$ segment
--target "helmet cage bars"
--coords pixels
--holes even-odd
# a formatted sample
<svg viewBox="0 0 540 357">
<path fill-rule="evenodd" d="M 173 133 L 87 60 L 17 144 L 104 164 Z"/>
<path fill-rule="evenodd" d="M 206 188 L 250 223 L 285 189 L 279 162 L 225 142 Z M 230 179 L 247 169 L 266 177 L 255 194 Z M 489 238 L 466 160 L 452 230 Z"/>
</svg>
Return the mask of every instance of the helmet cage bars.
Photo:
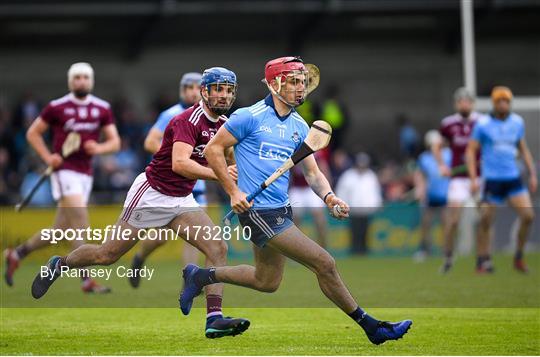
<svg viewBox="0 0 540 357">
<path fill-rule="evenodd" d="M 223 68 L 215 67 L 205 71 L 201 80 L 201 97 L 206 106 L 214 113 L 217 115 L 222 115 L 228 112 L 232 106 L 236 98 L 237 92 L 237 88 L 236 75 L 231 71 L 225 69 Z M 224 104 L 220 103 L 220 99 L 222 99 L 223 95 L 212 93 L 218 93 L 222 90 L 222 86 L 232 87 L 232 91 L 227 93 L 225 97 L 226 102 Z M 211 91 L 213 87 L 215 91 Z M 206 96 L 204 89 L 206 89 Z"/>
<path fill-rule="evenodd" d="M 318 86 L 319 80 L 319 71 L 316 66 L 309 64 L 304 64 L 300 57 L 284 57 L 268 61 L 265 70 L 265 77 L 262 81 L 266 84 L 270 92 L 285 104 L 291 107 L 296 107 L 302 104 L 310 93 Z M 274 79 L 277 84 L 277 88 L 271 84 Z M 293 100 L 288 99 L 292 92 Z M 303 82 L 300 87 L 299 82 Z"/>
</svg>

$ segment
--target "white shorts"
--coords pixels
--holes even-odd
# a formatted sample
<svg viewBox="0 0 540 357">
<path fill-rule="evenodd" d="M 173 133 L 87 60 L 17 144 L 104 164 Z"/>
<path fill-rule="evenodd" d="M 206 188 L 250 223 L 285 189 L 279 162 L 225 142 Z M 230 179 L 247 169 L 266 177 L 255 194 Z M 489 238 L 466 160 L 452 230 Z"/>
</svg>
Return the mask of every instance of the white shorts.
<svg viewBox="0 0 540 357">
<path fill-rule="evenodd" d="M 87 204 L 92 190 L 93 180 L 92 176 L 71 170 L 63 170 L 56 171 L 51 174 L 51 189 L 54 200 L 57 201 L 66 196 L 77 195 L 82 195 L 84 205 Z"/>
<path fill-rule="evenodd" d="M 202 210 L 199 205 L 195 200 L 192 194 L 184 197 L 177 197 L 165 195 L 152 188 L 148 182 L 144 172 L 136 177 L 128 193 L 124 205 L 123 211 L 121 215 L 121 219 L 136 228 L 155 228 L 165 226 L 178 216 L 186 212 Z"/>
<path fill-rule="evenodd" d="M 311 188 L 312 187 L 306 186 L 308 187 L 291 187 L 289 191 L 289 201 L 294 211 L 298 212 L 302 212 L 306 209 L 313 208 L 320 208 L 325 207 L 325 205 L 321 198 L 316 195 Z"/>
<path fill-rule="evenodd" d="M 454 203 L 459 203 L 463 204 L 472 199 L 473 197 L 471 193 L 471 180 L 467 177 L 454 177 L 456 178 L 451 178 L 448 189 L 447 201 Z"/>
</svg>

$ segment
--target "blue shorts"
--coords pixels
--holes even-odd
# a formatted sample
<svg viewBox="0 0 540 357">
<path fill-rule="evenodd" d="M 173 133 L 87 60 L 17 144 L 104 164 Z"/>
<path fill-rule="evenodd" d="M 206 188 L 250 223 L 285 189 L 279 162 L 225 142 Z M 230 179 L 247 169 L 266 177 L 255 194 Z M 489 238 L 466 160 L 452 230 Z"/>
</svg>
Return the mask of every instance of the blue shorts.
<svg viewBox="0 0 540 357">
<path fill-rule="evenodd" d="M 430 208 L 437 208 L 446 206 L 447 202 L 447 201 L 446 197 L 443 198 L 429 197 L 428 196 L 427 205 Z"/>
<path fill-rule="evenodd" d="M 523 186 L 520 177 L 515 179 L 505 180 L 494 180 L 486 179 L 483 194 L 482 201 L 493 204 L 502 204 L 508 198 L 522 194 L 528 190 Z"/>
<path fill-rule="evenodd" d="M 288 228 L 293 225 L 293 215 L 291 205 L 278 208 L 260 209 L 250 209 L 249 211 L 239 214 L 239 221 L 243 227 L 249 226 L 251 230 L 251 242 L 260 248 L 264 247 L 271 238 L 281 233 Z"/>
</svg>

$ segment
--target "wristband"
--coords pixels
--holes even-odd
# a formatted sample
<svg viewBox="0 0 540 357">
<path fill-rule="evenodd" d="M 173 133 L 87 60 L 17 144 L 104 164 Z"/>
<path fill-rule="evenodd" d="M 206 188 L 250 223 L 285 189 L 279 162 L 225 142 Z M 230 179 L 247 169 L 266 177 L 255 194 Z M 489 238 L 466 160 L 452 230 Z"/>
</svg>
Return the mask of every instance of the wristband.
<svg viewBox="0 0 540 357">
<path fill-rule="evenodd" d="M 331 191 L 330 191 L 324 196 L 323 201 L 326 205 L 327 204 L 326 201 L 327 197 L 331 194 L 335 194 Z"/>
</svg>

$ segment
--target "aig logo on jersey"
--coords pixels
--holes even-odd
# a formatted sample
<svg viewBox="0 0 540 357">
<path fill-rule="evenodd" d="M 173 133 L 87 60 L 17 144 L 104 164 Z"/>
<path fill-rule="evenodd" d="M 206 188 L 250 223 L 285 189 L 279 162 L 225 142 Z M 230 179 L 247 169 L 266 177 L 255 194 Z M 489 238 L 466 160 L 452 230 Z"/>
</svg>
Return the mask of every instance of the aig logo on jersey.
<svg viewBox="0 0 540 357">
<path fill-rule="evenodd" d="M 262 142 L 259 151 L 259 158 L 263 160 L 273 160 L 285 162 L 293 153 L 293 149 L 286 147 L 266 142 Z"/>
</svg>

